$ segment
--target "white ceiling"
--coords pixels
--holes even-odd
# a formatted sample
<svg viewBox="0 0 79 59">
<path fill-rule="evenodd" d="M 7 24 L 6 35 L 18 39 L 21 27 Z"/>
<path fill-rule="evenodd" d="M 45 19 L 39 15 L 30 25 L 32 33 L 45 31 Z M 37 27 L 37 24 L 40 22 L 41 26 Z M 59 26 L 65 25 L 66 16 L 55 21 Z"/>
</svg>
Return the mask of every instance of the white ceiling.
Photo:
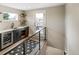
<svg viewBox="0 0 79 59">
<path fill-rule="evenodd" d="M 54 6 L 63 5 L 63 3 L 0 3 L 0 5 L 8 6 L 9 7 L 19 9 L 24 10 L 28 10 L 41 8 L 52 7 Z"/>
</svg>

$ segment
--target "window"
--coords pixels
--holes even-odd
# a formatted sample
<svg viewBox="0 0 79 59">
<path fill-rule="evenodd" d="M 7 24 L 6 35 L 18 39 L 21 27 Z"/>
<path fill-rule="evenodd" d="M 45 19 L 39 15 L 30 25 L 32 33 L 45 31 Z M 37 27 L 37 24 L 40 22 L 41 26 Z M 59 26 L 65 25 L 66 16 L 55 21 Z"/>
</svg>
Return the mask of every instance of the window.
<svg viewBox="0 0 79 59">
<path fill-rule="evenodd" d="M 43 27 L 43 20 L 44 16 L 43 13 L 36 13 L 36 21 L 35 19 L 36 30 L 37 30 Z"/>
<path fill-rule="evenodd" d="M 3 20 L 18 20 L 18 14 L 15 13 L 3 12 L 1 13 L 0 14 L 0 19 Z"/>
</svg>

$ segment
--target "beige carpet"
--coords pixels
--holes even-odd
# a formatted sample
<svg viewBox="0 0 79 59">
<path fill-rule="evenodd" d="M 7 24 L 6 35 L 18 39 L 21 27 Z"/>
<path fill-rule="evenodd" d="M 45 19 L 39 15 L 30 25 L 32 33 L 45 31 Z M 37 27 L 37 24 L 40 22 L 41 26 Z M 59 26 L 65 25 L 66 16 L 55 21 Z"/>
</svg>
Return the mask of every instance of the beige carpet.
<svg viewBox="0 0 79 59">
<path fill-rule="evenodd" d="M 55 48 L 50 46 L 47 46 L 46 53 L 46 55 L 64 55 L 64 51 L 60 49 Z"/>
</svg>

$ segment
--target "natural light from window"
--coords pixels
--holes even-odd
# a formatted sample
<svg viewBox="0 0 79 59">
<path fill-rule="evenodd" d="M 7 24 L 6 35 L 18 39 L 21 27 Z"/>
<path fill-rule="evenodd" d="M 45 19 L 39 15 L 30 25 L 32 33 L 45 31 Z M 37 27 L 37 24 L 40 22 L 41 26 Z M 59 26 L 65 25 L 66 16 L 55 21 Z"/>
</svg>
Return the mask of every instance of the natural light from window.
<svg viewBox="0 0 79 59">
<path fill-rule="evenodd" d="M 18 14 L 14 13 L 4 12 L 3 15 L 3 20 L 18 20 Z"/>
<path fill-rule="evenodd" d="M 36 17 L 35 24 L 37 30 L 43 27 L 43 20 L 44 16 L 43 13 L 36 13 Z"/>
</svg>

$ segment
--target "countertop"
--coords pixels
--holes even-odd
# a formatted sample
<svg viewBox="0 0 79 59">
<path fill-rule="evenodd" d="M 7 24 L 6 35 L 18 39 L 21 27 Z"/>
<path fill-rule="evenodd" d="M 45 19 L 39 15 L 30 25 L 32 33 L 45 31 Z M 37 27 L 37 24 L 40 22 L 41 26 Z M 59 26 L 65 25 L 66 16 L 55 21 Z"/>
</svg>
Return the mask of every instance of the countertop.
<svg viewBox="0 0 79 59">
<path fill-rule="evenodd" d="M 16 29 L 20 29 L 25 27 L 29 27 L 27 26 L 21 26 L 16 28 L 10 29 L 5 29 L 0 31 L 0 33 L 11 31 L 15 30 Z"/>
</svg>

